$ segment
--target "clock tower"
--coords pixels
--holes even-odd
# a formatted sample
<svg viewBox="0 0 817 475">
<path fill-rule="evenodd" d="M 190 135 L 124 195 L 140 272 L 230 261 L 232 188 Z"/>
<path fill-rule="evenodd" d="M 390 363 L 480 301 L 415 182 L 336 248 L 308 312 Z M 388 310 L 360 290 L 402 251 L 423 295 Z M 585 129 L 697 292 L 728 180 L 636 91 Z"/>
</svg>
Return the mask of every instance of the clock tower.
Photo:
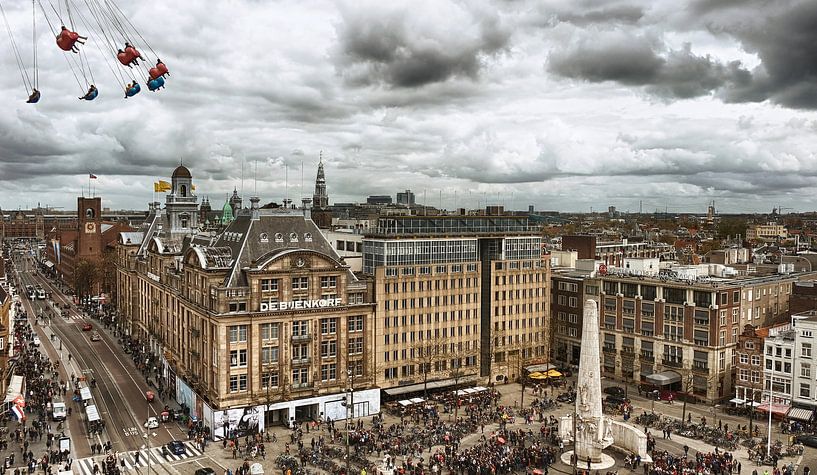
<svg viewBox="0 0 817 475">
<path fill-rule="evenodd" d="M 78 233 L 76 255 L 79 258 L 88 258 L 95 261 L 101 253 L 101 197 L 96 197 L 92 198 L 78 197 L 77 214 L 78 212 Z"/>
</svg>

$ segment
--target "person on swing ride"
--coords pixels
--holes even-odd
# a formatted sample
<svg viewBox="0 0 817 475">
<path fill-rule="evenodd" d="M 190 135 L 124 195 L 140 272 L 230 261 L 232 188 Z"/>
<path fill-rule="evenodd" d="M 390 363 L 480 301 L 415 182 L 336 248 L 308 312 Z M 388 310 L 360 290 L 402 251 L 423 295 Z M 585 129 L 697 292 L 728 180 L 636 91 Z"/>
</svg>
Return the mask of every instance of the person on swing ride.
<svg viewBox="0 0 817 475">
<path fill-rule="evenodd" d="M 78 48 L 75 44 L 84 44 L 88 37 L 84 37 L 75 32 L 70 30 L 63 25 L 60 32 L 56 40 L 57 44 L 62 50 L 77 53 L 79 52 Z"/>
<path fill-rule="evenodd" d="M 81 100 L 85 100 L 90 101 L 95 99 L 98 95 L 98 91 L 94 84 L 91 84 L 88 91 L 84 96 L 78 98 Z"/>
<path fill-rule="evenodd" d="M 144 60 L 139 51 L 133 46 L 129 42 L 125 42 L 125 52 L 129 54 L 133 58 L 131 63 L 136 66 L 138 66 L 138 60 Z"/>
<path fill-rule="evenodd" d="M 27 103 L 37 103 L 40 99 L 41 95 L 40 91 L 33 87 L 32 92 L 27 101 Z"/>
<path fill-rule="evenodd" d="M 128 84 L 125 91 L 125 98 L 131 97 L 137 94 L 141 91 L 141 88 L 138 82 L 134 80 L 133 82 Z"/>
</svg>

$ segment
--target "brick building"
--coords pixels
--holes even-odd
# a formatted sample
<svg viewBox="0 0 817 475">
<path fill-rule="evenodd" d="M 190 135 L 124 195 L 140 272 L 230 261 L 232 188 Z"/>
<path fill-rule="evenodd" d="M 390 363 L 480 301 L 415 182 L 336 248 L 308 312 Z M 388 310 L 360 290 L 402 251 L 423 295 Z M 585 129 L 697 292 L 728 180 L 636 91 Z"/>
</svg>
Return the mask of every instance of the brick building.
<svg viewBox="0 0 817 475">
<path fill-rule="evenodd" d="M 89 288 L 85 288 L 82 276 L 76 275 L 76 271 L 83 261 L 97 268 L 102 264 L 106 252 L 113 252 L 120 233 L 133 229 L 127 223 L 103 221 L 101 201 L 101 197 L 78 197 L 75 226 L 66 226 L 48 233 L 45 251 L 45 266 L 50 269 L 70 287 L 83 295 L 98 295 L 104 290 L 109 291 L 114 287 L 113 282 L 103 282 L 104 279 L 95 278 Z"/>
</svg>

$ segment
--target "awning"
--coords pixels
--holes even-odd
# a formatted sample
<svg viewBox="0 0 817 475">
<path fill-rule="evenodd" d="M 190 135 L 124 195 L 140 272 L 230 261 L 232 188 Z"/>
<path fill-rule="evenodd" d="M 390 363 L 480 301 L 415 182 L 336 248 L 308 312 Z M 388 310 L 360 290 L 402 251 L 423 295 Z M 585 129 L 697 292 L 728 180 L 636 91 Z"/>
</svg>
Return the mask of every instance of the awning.
<svg viewBox="0 0 817 475">
<path fill-rule="evenodd" d="M 810 421 L 813 416 L 814 411 L 810 409 L 799 408 L 793 407 L 788 412 L 786 418 L 798 420 L 806 422 Z"/>
<path fill-rule="evenodd" d="M 86 407 L 86 412 L 88 420 L 88 422 L 92 422 L 100 420 L 99 414 L 97 409 L 95 405 L 90 405 Z"/>
<path fill-rule="evenodd" d="M 427 385 L 420 383 L 384 389 L 384 393 L 390 396 L 394 396 L 418 392 L 423 390 L 427 387 L 428 390 L 440 389 L 458 384 L 468 384 L 477 380 L 478 376 L 467 376 L 459 378 L 459 381 L 453 378 L 428 382 Z"/>
<path fill-rule="evenodd" d="M 681 378 L 680 374 L 674 371 L 664 371 L 664 372 L 652 374 L 646 377 L 648 382 L 658 386 L 664 386 L 680 382 Z"/>
<path fill-rule="evenodd" d="M 415 404 L 419 404 L 425 402 L 425 400 L 421 398 L 414 398 L 410 399 L 411 403 Z"/>
<path fill-rule="evenodd" d="M 404 407 L 408 406 L 412 404 L 410 400 L 401 400 L 397 403 Z"/>
<path fill-rule="evenodd" d="M 786 415 L 790 408 L 790 405 L 775 404 L 771 404 L 771 410 L 772 414 L 782 415 L 780 416 Z M 757 411 L 768 412 L 770 409 L 768 403 L 764 403 L 757 406 Z"/>
<path fill-rule="evenodd" d="M 538 365 L 533 365 L 525 367 L 525 370 L 530 373 L 535 372 L 540 372 L 545 373 L 549 370 L 558 368 L 554 365 L 550 364 L 536 364 Z"/>
<path fill-rule="evenodd" d="M 759 405 L 760 407 L 760 403 L 755 401 L 753 401 L 748 405 L 752 405 L 750 406 L 757 408 Z"/>
<path fill-rule="evenodd" d="M 741 405 L 745 403 L 746 401 L 740 398 L 734 398 L 729 401 L 729 402 L 737 405 Z"/>
<path fill-rule="evenodd" d="M 16 399 L 17 397 L 21 396 L 23 392 L 24 378 L 22 375 L 13 375 L 9 384 L 4 401 L 6 403 L 10 403 Z"/>
</svg>

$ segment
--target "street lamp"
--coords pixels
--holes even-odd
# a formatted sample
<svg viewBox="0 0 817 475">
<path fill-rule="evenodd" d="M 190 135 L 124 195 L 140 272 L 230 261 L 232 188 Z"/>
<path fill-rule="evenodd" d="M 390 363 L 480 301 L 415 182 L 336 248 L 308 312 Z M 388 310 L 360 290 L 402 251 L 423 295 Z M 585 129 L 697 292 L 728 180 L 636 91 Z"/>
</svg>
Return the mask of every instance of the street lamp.
<svg viewBox="0 0 817 475">
<path fill-rule="evenodd" d="M 353 406 L 354 402 L 353 395 L 353 372 L 351 369 L 347 369 L 347 396 L 345 397 L 345 401 L 347 410 L 346 431 L 346 475 L 350 475 L 350 427 L 351 421 L 354 415 L 354 410 Z"/>
</svg>

